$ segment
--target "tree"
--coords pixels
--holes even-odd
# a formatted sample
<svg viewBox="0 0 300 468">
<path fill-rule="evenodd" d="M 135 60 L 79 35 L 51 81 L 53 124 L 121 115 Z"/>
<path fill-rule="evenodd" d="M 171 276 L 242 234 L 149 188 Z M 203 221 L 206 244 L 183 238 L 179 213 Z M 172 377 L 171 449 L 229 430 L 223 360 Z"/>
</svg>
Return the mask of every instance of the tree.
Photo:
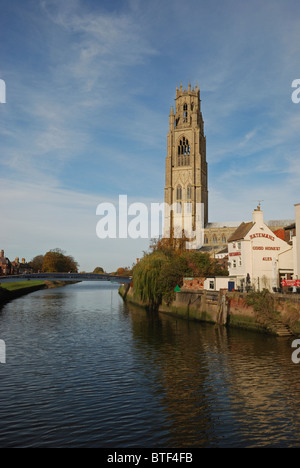
<svg viewBox="0 0 300 468">
<path fill-rule="evenodd" d="M 42 271 L 43 263 L 44 259 L 44 255 L 40 255 L 36 256 L 31 260 L 30 265 L 33 270 L 34 273 L 39 273 L 37 272 Z"/>
<path fill-rule="evenodd" d="M 101 267 L 96 267 L 93 272 L 95 274 L 103 274 L 104 272 L 103 268 Z"/>
<path fill-rule="evenodd" d="M 45 272 L 76 272 L 77 274 L 78 268 L 78 264 L 71 255 L 66 255 L 63 251 L 59 249 L 53 249 L 46 253 L 43 260 L 42 271 Z"/>
<path fill-rule="evenodd" d="M 163 252 L 167 255 L 172 255 L 170 254 L 174 253 L 180 254 L 186 250 L 187 243 L 191 240 L 185 235 L 185 230 L 182 230 L 181 235 L 177 237 L 174 234 L 174 228 L 170 231 L 170 236 L 166 238 L 162 237 L 157 239 L 152 239 L 150 245 L 150 249 L 153 251 L 159 251 Z"/>
<path fill-rule="evenodd" d="M 119 267 L 116 272 L 116 275 L 121 276 L 128 277 L 132 275 L 132 270 L 128 267 Z"/>
<path fill-rule="evenodd" d="M 220 267 L 215 259 L 211 258 L 209 254 L 195 251 L 179 250 L 174 250 L 160 246 L 158 249 L 154 249 L 151 253 L 145 254 L 141 261 L 134 266 L 133 271 L 134 292 L 138 298 L 150 306 L 150 308 L 157 308 L 163 300 L 170 303 L 175 296 L 174 290 L 177 285 L 182 286 L 184 277 L 204 277 L 220 275 L 228 275 L 228 272 Z"/>
<path fill-rule="evenodd" d="M 133 269 L 134 292 L 137 297 L 148 305 L 152 309 L 156 309 L 162 301 L 162 294 L 159 285 L 160 272 L 163 265 L 166 260 L 166 255 L 161 252 L 154 252 L 150 254 L 147 254 L 137 263 Z"/>
</svg>

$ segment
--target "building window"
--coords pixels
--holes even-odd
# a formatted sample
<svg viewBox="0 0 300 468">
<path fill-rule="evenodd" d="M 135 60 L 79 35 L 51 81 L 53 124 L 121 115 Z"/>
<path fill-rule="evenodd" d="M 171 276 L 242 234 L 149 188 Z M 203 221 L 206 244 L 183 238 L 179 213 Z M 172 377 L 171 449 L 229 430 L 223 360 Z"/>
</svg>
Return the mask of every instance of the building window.
<svg viewBox="0 0 300 468">
<path fill-rule="evenodd" d="M 192 200 L 192 188 L 190 184 L 189 184 L 187 188 L 187 200 L 190 201 Z"/>
<path fill-rule="evenodd" d="M 243 258 L 239 257 L 239 266 L 242 266 L 242 259 Z"/>
<path fill-rule="evenodd" d="M 178 185 L 176 191 L 176 198 L 177 202 L 176 205 L 176 211 L 177 213 L 181 213 L 182 211 L 182 202 L 181 204 L 182 196 L 182 189 L 181 185 Z"/>
<path fill-rule="evenodd" d="M 177 201 L 180 200 L 181 202 L 182 198 L 182 189 L 181 185 L 179 185 L 177 186 L 176 197 Z"/>
<path fill-rule="evenodd" d="M 234 258 L 233 262 L 232 266 L 234 267 L 232 268 L 236 268 L 237 264 L 236 265 L 236 261 Z"/>
<path fill-rule="evenodd" d="M 187 140 L 184 136 L 182 139 L 180 139 L 178 146 L 178 166 L 185 166 L 190 165 L 190 145 L 188 139 Z"/>
<path fill-rule="evenodd" d="M 192 212 L 192 204 L 189 200 L 186 204 L 186 206 L 187 214 L 193 213 Z"/>
<path fill-rule="evenodd" d="M 204 244 L 208 244 L 208 238 L 205 234 L 204 239 Z"/>
<path fill-rule="evenodd" d="M 188 111 L 187 113 L 188 108 L 187 104 L 184 104 L 183 107 L 183 121 L 184 123 L 187 122 L 188 118 Z"/>
<path fill-rule="evenodd" d="M 223 235 L 222 238 L 222 243 L 225 244 L 227 243 L 227 240 L 225 235 Z"/>
<path fill-rule="evenodd" d="M 216 244 L 218 243 L 217 237 L 214 235 L 213 238 L 213 243 Z"/>
</svg>

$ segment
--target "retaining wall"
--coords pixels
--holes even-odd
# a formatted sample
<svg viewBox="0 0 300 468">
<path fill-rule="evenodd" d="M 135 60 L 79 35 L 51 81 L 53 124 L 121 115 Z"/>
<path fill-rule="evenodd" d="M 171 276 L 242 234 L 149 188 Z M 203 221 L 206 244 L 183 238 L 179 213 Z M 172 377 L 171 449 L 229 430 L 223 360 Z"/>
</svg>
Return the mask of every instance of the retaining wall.
<svg viewBox="0 0 300 468">
<path fill-rule="evenodd" d="M 197 291 L 185 290 L 176 293 L 176 298 L 170 305 L 163 303 L 159 308 L 159 312 L 180 318 L 190 320 L 194 320 L 250 330 L 265 333 L 277 334 L 274 330 L 272 321 L 268 322 L 262 321 L 253 306 L 247 304 L 246 299 L 247 293 L 228 292 L 227 290 L 222 290 L 218 292 L 205 290 Z M 293 334 L 300 334 L 300 297 L 292 295 L 281 295 L 275 294 L 277 310 L 279 314 L 279 321 L 288 326 Z M 137 304 L 142 307 L 147 308 L 147 304 L 140 301 L 135 298 L 132 286 L 119 291 L 124 300 Z"/>
</svg>

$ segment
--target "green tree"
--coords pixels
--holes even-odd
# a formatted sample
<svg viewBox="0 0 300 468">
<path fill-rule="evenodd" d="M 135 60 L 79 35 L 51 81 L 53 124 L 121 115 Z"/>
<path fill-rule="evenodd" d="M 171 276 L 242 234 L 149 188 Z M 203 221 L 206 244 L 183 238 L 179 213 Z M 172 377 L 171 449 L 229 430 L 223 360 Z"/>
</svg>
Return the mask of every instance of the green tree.
<svg viewBox="0 0 300 468">
<path fill-rule="evenodd" d="M 146 303 L 152 308 L 157 308 L 161 302 L 163 300 L 169 303 L 174 299 L 175 295 L 174 290 L 177 285 L 182 286 L 184 277 L 202 277 L 228 275 L 228 272 L 220 267 L 215 260 L 206 253 L 191 251 L 172 250 L 164 245 L 163 248 L 154 249 L 151 253 L 145 254 L 141 261 L 134 266 L 133 271 L 134 292 L 139 299 Z"/>
<path fill-rule="evenodd" d="M 30 265 L 33 270 L 34 273 L 36 273 L 40 271 L 42 271 L 43 263 L 44 259 L 44 255 L 40 255 L 36 256 L 31 260 Z"/>
<path fill-rule="evenodd" d="M 190 273 L 186 259 L 182 256 L 171 256 L 173 257 L 168 257 L 162 266 L 160 272 L 158 286 L 160 295 L 163 300 L 169 303 L 174 299 L 175 295 L 174 289 L 177 285 L 181 287 L 183 283 L 183 278 L 186 276 L 190 276 Z"/>
<path fill-rule="evenodd" d="M 133 269 L 134 292 L 137 297 L 147 304 L 148 304 L 151 309 L 156 309 L 161 302 L 162 296 L 159 286 L 160 271 L 166 259 L 165 253 L 160 252 L 154 252 L 150 254 L 147 254 L 137 263 Z"/>
</svg>

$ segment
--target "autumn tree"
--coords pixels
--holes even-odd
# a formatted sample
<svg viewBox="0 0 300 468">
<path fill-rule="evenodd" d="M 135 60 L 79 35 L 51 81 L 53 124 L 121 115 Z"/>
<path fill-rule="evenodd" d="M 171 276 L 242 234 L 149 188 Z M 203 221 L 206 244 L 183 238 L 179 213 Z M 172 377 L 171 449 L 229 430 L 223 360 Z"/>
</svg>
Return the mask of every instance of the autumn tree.
<svg viewBox="0 0 300 468">
<path fill-rule="evenodd" d="M 119 267 L 116 272 L 116 275 L 121 276 L 128 277 L 132 275 L 132 270 L 128 267 Z"/>
<path fill-rule="evenodd" d="M 96 267 L 93 272 L 95 274 L 102 274 L 104 273 L 104 269 L 101 267 Z"/>
<path fill-rule="evenodd" d="M 53 249 L 46 253 L 43 260 L 42 269 L 43 272 L 70 272 L 74 273 L 74 272 L 78 273 L 78 264 L 71 255 L 65 255 L 65 252 L 59 249 Z"/>
</svg>

